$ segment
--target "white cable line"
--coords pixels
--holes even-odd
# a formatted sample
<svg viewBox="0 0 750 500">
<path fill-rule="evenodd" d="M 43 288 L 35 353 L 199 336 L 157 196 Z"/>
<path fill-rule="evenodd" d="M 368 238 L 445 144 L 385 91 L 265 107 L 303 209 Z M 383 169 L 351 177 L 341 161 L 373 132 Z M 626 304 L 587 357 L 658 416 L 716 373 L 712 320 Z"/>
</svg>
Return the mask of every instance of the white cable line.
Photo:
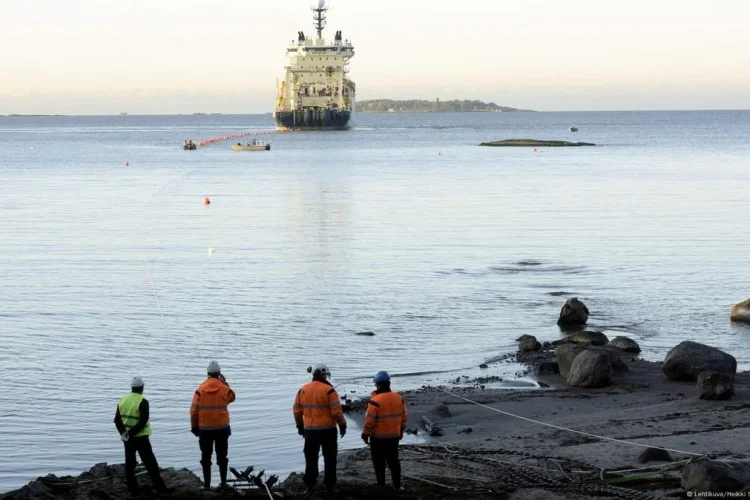
<svg viewBox="0 0 750 500">
<path fill-rule="evenodd" d="M 444 389 L 437 388 L 441 391 L 458 398 L 481 407 L 509 416 L 530 422 L 549 427 L 599 439 L 629 444 L 646 448 L 653 448 L 666 451 L 696 456 L 704 456 L 704 454 L 666 448 L 625 440 L 607 437 L 563 427 L 543 422 L 514 414 L 488 406 L 458 395 Z"/>
<path fill-rule="evenodd" d="M 164 320 L 164 317 L 162 309 L 151 273 L 149 264 L 147 259 L 144 256 L 143 260 L 146 266 L 148 276 L 150 281 L 152 292 L 157 304 L 162 320 Z"/>
</svg>

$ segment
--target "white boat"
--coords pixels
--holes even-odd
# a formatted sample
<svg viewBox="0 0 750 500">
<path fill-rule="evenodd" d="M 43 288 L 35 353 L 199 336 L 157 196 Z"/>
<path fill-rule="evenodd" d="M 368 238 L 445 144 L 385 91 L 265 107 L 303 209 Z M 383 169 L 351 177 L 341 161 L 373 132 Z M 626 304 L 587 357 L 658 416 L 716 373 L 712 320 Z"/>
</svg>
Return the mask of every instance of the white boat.
<svg viewBox="0 0 750 500">
<path fill-rule="evenodd" d="M 261 140 L 254 140 L 245 144 L 238 143 L 232 146 L 232 149 L 236 151 L 267 151 L 271 149 L 271 145 L 266 143 Z"/>
</svg>

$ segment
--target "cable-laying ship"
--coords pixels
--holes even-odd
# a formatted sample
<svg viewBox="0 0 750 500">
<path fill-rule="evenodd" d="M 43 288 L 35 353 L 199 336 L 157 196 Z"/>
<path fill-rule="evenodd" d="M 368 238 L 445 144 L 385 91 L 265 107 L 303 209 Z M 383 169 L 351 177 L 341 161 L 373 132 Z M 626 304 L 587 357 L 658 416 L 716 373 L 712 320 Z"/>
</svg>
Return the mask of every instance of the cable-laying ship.
<svg viewBox="0 0 750 500">
<path fill-rule="evenodd" d="M 341 31 L 336 31 L 333 43 L 327 43 L 322 34 L 326 24 L 327 7 L 324 0 L 318 0 L 318 6 L 312 8 L 317 38 L 312 39 L 299 30 L 297 40 L 293 40 L 287 50 L 289 61 L 284 80 L 279 83 L 274 117 L 278 130 L 343 130 L 348 129 L 355 105 L 355 84 L 348 77 L 347 63 L 354 55 L 354 49 L 349 39 L 344 41 Z"/>
</svg>

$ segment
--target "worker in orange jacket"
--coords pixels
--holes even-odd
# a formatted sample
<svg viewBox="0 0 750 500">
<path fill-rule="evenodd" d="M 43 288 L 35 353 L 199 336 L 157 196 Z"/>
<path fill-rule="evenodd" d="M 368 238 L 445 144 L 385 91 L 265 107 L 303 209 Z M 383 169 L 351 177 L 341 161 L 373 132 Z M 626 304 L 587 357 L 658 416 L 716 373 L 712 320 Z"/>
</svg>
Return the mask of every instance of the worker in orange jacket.
<svg viewBox="0 0 750 500">
<path fill-rule="evenodd" d="M 312 381 L 304 385 L 297 393 L 293 407 L 293 412 L 298 431 L 305 439 L 304 451 L 306 466 L 303 481 L 307 485 L 309 494 L 314 490 L 319 475 L 318 464 L 319 453 L 321 448 L 324 459 L 324 484 L 330 493 L 336 482 L 337 436 L 336 429 L 337 425 L 342 439 L 346 432 L 346 421 L 343 414 L 337 392 L 328 380 L 331 372 L 325 364 L 317 364 L 307 370 L 312 373 Z"/>
<path fill-rule="evenodd" d="M 391 472 L 392 479 L 395 490 L 401 490 L 401 468 L 398 453 L 399 442 L 402 438 L 408 418 L 408 412 L 403 399 L 398 393 L 391 391 L 389 373 L 380 370 L 373 379 L 377 389 L 372 395 L 366 410 L 365 423 L 361 437 L 365 443 L 370 445 L 372 459 L 378 487 L 385 488 L 385 474 L 386 462 Z"/>
<path fill-rule="evenodd" d="M 209 489 L 211 482 L 211 459 L 215 445 L 217 463 L 219 467 L 221 486 L 225 486 L 226 482 L 228 466 L 228 440 L 231 434 L 230 419 L 228 405 L 235 401 L 235 393 L 230 387 L 221 373 L 219 364 L 215 361 L 210 361 L 207 370 L 207 378 L 194 393 L 190 411 L 191 421 L 191 432 L 198 438 L 201 452 L 201 463 L 203 470 L 204 488 Z"/>
</svg>

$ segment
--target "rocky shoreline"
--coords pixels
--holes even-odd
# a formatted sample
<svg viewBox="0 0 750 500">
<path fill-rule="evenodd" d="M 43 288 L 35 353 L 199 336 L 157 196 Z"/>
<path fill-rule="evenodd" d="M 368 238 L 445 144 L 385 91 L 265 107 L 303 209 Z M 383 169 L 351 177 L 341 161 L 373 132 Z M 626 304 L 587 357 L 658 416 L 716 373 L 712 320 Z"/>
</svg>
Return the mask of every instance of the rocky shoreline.
<svg viewBox="0 0 750 500">
<path fill-rule="evenodd" d="M 663 362 L 647 362 L 636 357 L 640 349 L 634 340 L 623 337 L 610 340 L 600 332 L 584 330 L 589 309 L 575 298 L 564 304 L 558 322 L 567 337 L 547 342 L 521 335 L 518 354 L 504 360 L 522 363 L 537 382 L 535 389 L 491 389 L 492 377 L 456 380 L 454 384 L 403 392 L 410 414 L 408 432 L 417 434 L 424 442 L 400 447 L 405 490 L 397 496 L 403 499 L 551 499 L 610 498 L 641 499 L 716 496 L 722 493 L 750 497 L 750 464 L 747 437 L 750 420 L 750 372 L 736 373 L 736 362 L 731 355 L 695 342 L 683 342 L 670 351 Z M 76 478 L 42 477 L 22 489 L 3 496 L 1 500 L 70 499 L 112 499 L 127 498 L 121 467 L 102 464 Z M 270 498 L 306 498 L 299 474 L 294 474 L 268 492 L 264 489 L 201 491 L 201 482 L 191 471 L 170 469 L 164 473 L 165 483 L 176 490 L 162 498 Z M 369 450 L 365 447 L 340 453 L 338 489 L 333 499 L 390 498 L 395 492 L 376 492 Z M 361 426 L 366 399 L 346 403 L 347 418 Z M 148 497 L 150 481 L 144 476 L 142 486 Z"/>
</svg>

